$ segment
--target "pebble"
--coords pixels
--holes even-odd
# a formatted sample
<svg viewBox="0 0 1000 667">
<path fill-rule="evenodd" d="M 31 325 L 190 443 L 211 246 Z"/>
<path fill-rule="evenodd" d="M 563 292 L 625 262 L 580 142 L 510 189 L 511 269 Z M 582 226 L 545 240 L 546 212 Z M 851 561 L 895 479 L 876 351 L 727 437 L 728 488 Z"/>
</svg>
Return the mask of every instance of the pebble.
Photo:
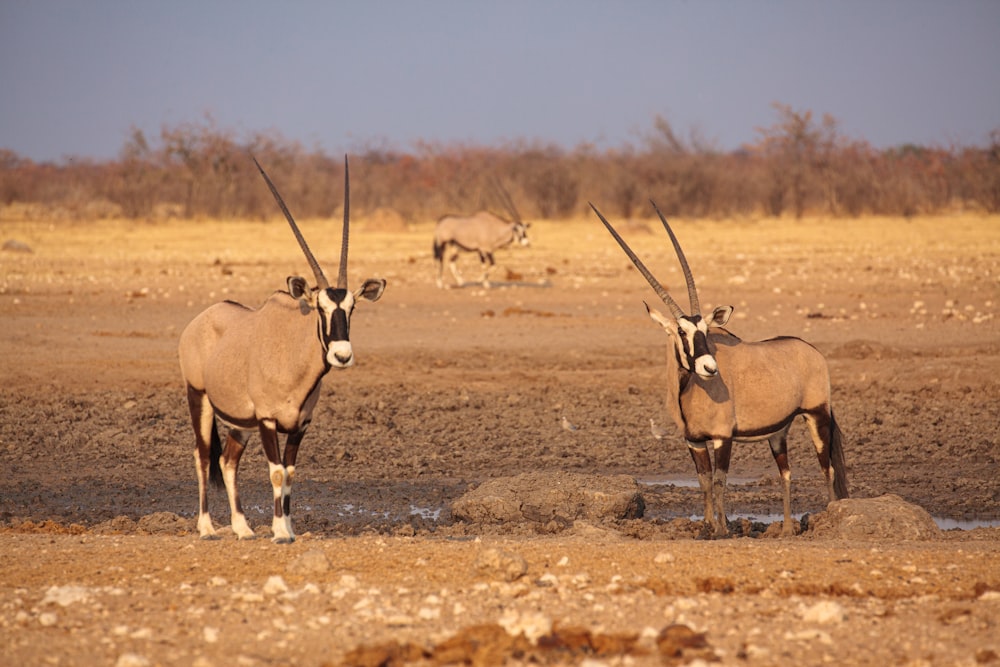
<svg viewBox="0 0 1000 667">
<path fill-rule="evenodd" d="M 288 586 L 280 575 L 273 575 L 268 578 L 263 588 L 263 592 L 267 595 L 277 595 L 288 591 Z"/>
<path fill-rule="evenodd" d="M 827 600 L 818 602 L 808 607 L 804 607 L 800 609 L 800 615 L 803 621 L 822 624 L 841 623 L 846 617 L 846 613 L 842 605 L 834 601 Z"/>
<path fill-rule="evenodd" d="M 149 659 L 142 655 L 134 653 L 123 653 L 115 663 L 115 667 L 148 667 L 152 664 Z"/>
</svg>

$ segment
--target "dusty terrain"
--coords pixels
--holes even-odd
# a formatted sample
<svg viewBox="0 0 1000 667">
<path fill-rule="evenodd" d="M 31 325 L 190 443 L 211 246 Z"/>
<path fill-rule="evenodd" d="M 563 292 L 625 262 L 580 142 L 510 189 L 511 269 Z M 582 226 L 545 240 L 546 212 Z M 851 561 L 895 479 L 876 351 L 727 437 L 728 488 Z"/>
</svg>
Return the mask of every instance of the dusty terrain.
<svg viewBox="0 0 1000 667">
<path fill-rule="evenodd" d="M 738 537 L 715 541 L 699 539 L 701 502 L 688 452 L 664 413 L 660 373 L 666 340 L 641 306 L 656 297 L 595 219 L 532 225 L 532 248 L 499 252 L 494 288 L 435 289 L 429 224 L 389 233 L 359 219 L 352 236 L 351 282 L 378 275 L 390 281 L 382 301 L 360 304 L 352 322 L 356 367 L 330 374 L 300 455 L 292 498 L 296 543 L 272 545 L 266 464 L 256 438 L 243 459 L 240 489 L 258 540 L 198 541 L 192 435 L 177 364 L 176 341 L 186 323 L 209 304 L 226 298 L 257 306 L 291 274 L 309 271 L 284 223 L 25 221 L 9 210 L 0 221 L 0 241 L 16 239 L 33 250 L 0 252 L 0 554 L 0 641 L 3 664 L 131 665 L 416 664 L 670 664 L 720 660 L 725 664 L 1000 664 L 1000 475 L 1000 219 L 993 217 L 780 221 L 675 221 L 707 308 L 726 303 L 737 307 L 729 328 L 747 340 L 794 334 L 814 343 L 831 362 L 835 410 L 844 432 L 852 498 L 894 494 L 929 511 L 949 530 L 926 541 L 757 537 L 780 510 L 780 487 L 766 444 L 737 447 L 730 473 L 729 516 Z M 453 520 L 449 504 L 485 479 L 529 471 L 628 474 L 643 482 L 647 514 L 633 521 L 471 525 Z M 803 425 L 792 430 L 793 512 L 808 517 L 826 509 L 821 475 Z M 626 237 L 684 305 L 683 280 L 661 230 L 639 223 L 621 226 Z M 336 221 L 306 220 L 301 227 L 330 274 L 335 272 L 339 232 Z M 224 493 L 210 497 L 217 526 L 229 521 Z M 652 437 L 649 419 L 668 428 L 662 440 Z M 477 261 L 463 256 L 465 277 L 475 277 Z M 564 431 L 562 416 L 580 428 Z"/>
</svg>

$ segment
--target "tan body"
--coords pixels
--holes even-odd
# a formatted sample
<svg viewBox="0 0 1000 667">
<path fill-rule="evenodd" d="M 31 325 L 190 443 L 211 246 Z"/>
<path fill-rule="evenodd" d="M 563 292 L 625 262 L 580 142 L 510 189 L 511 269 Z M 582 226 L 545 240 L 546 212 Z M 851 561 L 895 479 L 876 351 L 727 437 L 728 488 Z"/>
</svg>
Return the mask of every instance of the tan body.
<svg viewBox="0 0 1000 667">
<path fill-rule="evenodd" d="M 186 382 L 195 389 L 207 393 L 216 412 L 230 425 L 254 429 L 262 419 L 274 420 L 280 432 L 293 432 L 308 423 L 322 379 L 329 369 L 319 345 L 315 310 L 285 291 L 275 292 L 258 310 L 231 302 L 214 304 L 193 320 L 182 333 L 180 342 L 181 368 Z"/>
<path fill-rule="evenodd" d="M 437 285 L 443 288 L 443 269 L 446 256 L 453 276 L 458 286 L 462 285 L 463 281 L 457 269 L 456 262 L 460 251 L 478 253 L 483 270 L 479 282 L 488 287 L 488 274 L 494 263 L 493 253 L 497 250 L 505 247 L 516 241 L 520 245 L 525 246 L 530 245 L 526 233 L 527 225 L 518 221 L 512 222 L 485 211 L 481 211 L 471 216 L 444 216 L 438 221 L 435 231 L 433 250 L 437 268 Z"/>
</svg>

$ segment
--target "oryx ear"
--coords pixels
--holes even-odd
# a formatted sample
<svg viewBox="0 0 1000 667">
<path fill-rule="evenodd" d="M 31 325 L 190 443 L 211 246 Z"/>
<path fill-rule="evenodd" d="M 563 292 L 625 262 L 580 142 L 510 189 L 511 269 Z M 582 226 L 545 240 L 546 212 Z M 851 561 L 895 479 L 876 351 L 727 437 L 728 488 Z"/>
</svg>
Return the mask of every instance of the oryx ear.
<svg viewBox="0 0 1000 667">
<path fill-rule="evenodd" d="M 386 280 L 382 279 L 367 279 L 362 286 L 362 287 L 355 291 L 355 299 L 362 297 L 370 301 L 377 301 L 382 295 L 386 286 Z"/>
<path fill-rule="evenodd" d="M 652 320 L 658 324 L 670 335 L 674 335 L 677 330 L 677 322 L 671 317 L 665 316 L 657 310 L 651 307 L 645 302 L 643 302 L 649 316 Z"/>
<path fill-rule="evenodd" d="M 309 287 L 304 277 L 298 276 L 289 276 L 286 280 L 288 290 L 292 297 L 297 299 L 306 298 L 309 296 Z"/>
<path fill-rule="evenodd" d="M 722 306 L 716 308 L 713 312 L 709 322 L 710 325 L 721 327 L 727 323 L 734 311 L 734 306 Z"/>
</svg>

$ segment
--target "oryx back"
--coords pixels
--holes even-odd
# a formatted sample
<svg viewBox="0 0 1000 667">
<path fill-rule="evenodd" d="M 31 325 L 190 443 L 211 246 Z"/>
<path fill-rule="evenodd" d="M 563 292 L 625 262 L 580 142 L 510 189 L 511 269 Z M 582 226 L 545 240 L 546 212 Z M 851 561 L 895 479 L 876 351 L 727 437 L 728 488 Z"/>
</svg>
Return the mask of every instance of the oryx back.
<svg viewBox="0 0 1000 667">
<path fill-rule="evenodd" d="M 715 357 L 718 367 L 718 378 L 705 379 L 693 373 L 681 398 L 681 409 L 685 417 L 686 438 L 696 442 L 727 438 L 739 441 L 765 440 L 787 428 L 793 419 L 800 414 L 819 414 L 830 411 L 830 385 L 828 368 L 824 358 L 813 346 L 798 338 L 785 337 L 756 342 L 745 342 L 728 333 L 712 331 L 710 335 L 715 347 Z"/>
</svg>

